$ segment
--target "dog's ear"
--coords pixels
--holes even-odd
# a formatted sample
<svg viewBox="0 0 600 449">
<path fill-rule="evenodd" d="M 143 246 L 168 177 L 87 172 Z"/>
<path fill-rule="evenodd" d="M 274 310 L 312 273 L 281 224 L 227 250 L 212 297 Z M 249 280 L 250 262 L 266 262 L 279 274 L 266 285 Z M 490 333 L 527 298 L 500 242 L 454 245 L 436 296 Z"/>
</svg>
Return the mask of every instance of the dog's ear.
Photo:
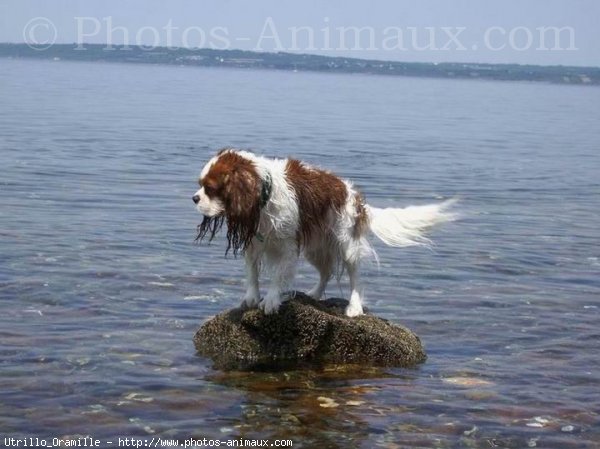
<svg viewBox="0 0 600 449">
<path fill-rule="evenodd" d="M 244 219 L 255 212 L 258 207 L 260 194 L 259 189 L 260 182 L 256 174 L 244 167 L 237 167 L 225 175 L 223 181 L 224 188 L 223 191 L 227 214 L 238 219 Z"/>
<path fill-rule="evenodd" d="M 227 236 L 229 245 L 227 251 L 232 247 L 235 255 L 240 250 L 244 251 L 250 243 L 252 239 L 257 233 L 260 217 L 260 179 L 253 167 L 246 167 L 242 165 L 237 165 L 224 176 L 223 199 L 225 203 L 225 207 L 228 226 L 228 231 Z"/>
</svg>

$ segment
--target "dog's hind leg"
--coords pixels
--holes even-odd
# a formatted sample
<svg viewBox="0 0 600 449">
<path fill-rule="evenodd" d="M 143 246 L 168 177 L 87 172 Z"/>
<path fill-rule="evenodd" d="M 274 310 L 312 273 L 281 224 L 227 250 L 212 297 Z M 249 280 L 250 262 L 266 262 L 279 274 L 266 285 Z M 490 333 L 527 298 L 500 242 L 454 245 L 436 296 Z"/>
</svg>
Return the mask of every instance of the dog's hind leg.
<svg viewBox="0 0 600 449">
<path fill-rule="evenodd" d="M 348 273 L 349 277 L 351 293 L 349 304 L 346 309 L 345 314 L 350 317 L 354 317 L 363 314 L 362 299 L 362 294 L 359 283 L 359 269 L 362 246 L 362 241 L 358 238 L 352 238 L 344 243 L 342 250 L 343 252 L 344 266 Z"/>
<path fill-rule="evenodd" d="M 307 294 L 315 299 L 319 300 L 323 297 L 326 287 L 333 274 L 335 259 L 334 250 L 328 242 L 325 246 L 304 251 L 306 258 L 319 272 L 319 280 L 317 283 Z"/>
</svg>

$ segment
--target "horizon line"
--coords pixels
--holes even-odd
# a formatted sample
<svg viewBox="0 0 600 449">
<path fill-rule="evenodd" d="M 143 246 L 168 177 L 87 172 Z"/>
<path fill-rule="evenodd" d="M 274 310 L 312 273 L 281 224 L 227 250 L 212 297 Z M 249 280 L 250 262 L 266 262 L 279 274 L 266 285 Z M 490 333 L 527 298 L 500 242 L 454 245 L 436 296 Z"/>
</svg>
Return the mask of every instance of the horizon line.
<svg viewBox="0 0 600 449">
<path fill-rule="evenodd" d="M 43 49 L 35 49 L 44 45 L 29 44 L 25 42 L 18 42 L 2 41 L 0 45 L 15 45 L 24 46 L 36 51 L 42 52 L 51 49 L 52 47 L 79 46 L 125 47 L 132 49 L 140 49 L 145 52 L 150 53 L 158 49 L 196 51 L 229 52 L 239 52 L 256 54 L 279 55 L 306 56 L 331 59 L 343 59 L 357 61 L 365 61 L 382 63 L 403 64 L 418 64 L 438 66 L 441 65 L 470 65 L 493 66 L 515 66 L 528 67 L 551 68 L 557 67 L 579 69 L 589 69 L 600 70 L 600 66 L 587 65 L 539 64 L 511 62 L 478 62 L 472 61 L 468 62 L 446 61 L 441 62 L 373 59 L 351 56 L 335 56 L 312 53 L 281 51 L 260 51 L 235 48 L 219 49 L 204 47 L 162 46 L 153 46 L 150 48 L 144 48 L 147 46 L 137 44 L 133 45 L 129 44 L 97 43 L 80 43 L 76 42 L 66 43 L 54 43 L 50 47 Z M 83 51 L 83 49 L 72 48 L 72 50 Z"/>
</svg>

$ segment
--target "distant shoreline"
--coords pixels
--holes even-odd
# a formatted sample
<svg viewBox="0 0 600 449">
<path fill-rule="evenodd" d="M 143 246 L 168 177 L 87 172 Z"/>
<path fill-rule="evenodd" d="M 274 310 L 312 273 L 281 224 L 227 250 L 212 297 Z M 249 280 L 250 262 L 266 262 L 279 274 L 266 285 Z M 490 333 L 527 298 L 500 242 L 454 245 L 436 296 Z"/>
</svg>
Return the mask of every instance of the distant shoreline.
<svg viewBox="0 0 600 449">
<path fill-rule="evenodd" d="M 58 44 L 46 49 L 31 47 L 26 44 L 0 43 L 0 57 L 54 60 L 81 61 L 93 61 L 157 64 L 198 67 L 250 68 L 309 72 L 363 74 L 451 79 L 479 79 L 505 81 L 530 81 L 572 85 L 600 85 L 600 67 L 543 66 L 510 64 L 450 63 L 426 63 L 387 61 L 288 53 L 263 53 L 239 50 L 194 49 L 158 47 L 148 50 L 138 46 L 125 47 L 113 45 L 111 50 L 106 50 L 106 44 L 84 44 L 85 50 L 76 50 L 76 44 Z"/>
</svg>

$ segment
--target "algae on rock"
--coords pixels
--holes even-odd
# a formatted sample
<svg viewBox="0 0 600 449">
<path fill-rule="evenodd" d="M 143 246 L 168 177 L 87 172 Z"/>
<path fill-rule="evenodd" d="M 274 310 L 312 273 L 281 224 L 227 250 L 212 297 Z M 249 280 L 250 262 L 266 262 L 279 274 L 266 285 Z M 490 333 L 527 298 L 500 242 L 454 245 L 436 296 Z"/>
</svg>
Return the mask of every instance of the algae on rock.
<svg viewBox="0 0 600 449">
<path fill-rule="evenodd" d="M 369 314 L 351 318 L 344 316 L 347 300 L 332 298 L 322 301 L 317 301 L 300 292 L 296 292 L 280 306 L 278 313 L 266 315 L 260 310 L 236 308 L 223 312 L 204 323 L 194 337 L 195 346 L 199 353 L 212 359 L 216 368 L 226 370 L 267 370 L 339 364 L 354 364 L 387 367 L 406 367 L 425 362 L 426 356 L 419 338 L 408 329 Z"/>
</svg>

